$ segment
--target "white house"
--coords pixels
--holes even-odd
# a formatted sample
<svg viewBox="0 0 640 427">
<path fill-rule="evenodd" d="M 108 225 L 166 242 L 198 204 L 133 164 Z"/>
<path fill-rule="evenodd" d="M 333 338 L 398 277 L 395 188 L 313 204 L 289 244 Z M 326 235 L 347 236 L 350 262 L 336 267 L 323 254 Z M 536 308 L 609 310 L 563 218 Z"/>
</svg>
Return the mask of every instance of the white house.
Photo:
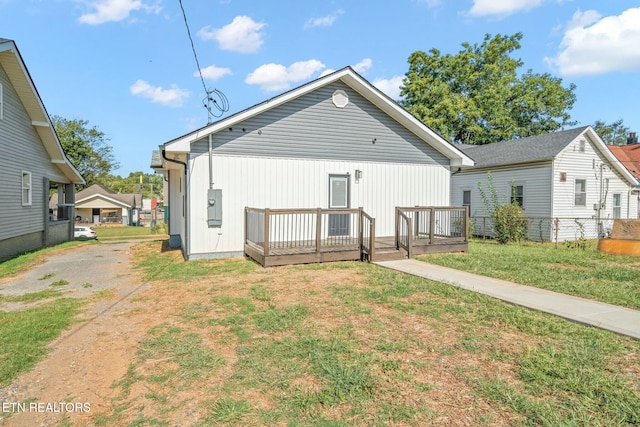
<svg viewBox="0 0 640 427">
<path fill-rule="evenodd" d="M 140 195 L 115 193 L 104 187 L 95 184 L 77 193 L 75 203 L 76 217 L 80 222 L 98 224 L 116 224 L 131 225 L 137 222 L 137 210 L 136 201 L 140 199 Z"/>
<path fill-rule="evenodd" d="M 513 196 L 524 209 L 526 216 L 530 218 L 529 237 L 535 240 L 555 240 L 557 230 L 557 240 L 572 240 L 578 237 L 595 238 L 600 234 L 606 234 L 614 218 L 637 218 L 638 209 L 637 182 L 633 175 L 620 163 L 590 125 L 548 134 L 480 146 L 461 146 L 462 151 L 475 161 L 475 165 L 453 168 L 451 204 L 455 206 L 468 206 L 477 232 L 482 233 L 484 218 L 489 216 L 481 195 L 480 188 L 489 196 L 487 172 L 491 172 L 495 189 L 501 202 L 511 202 Z"/>
<path fill-rule="evenodd" d="M 394 206 L 447 206 L 450 200 L 450 167 L 469 167 L 473 162 L 454 146 L 443 139 L 351 69 L 347 67 L 166 143 L 152 157 L 152 167 L 166 176 L 169 189 L 168 201 L 170 244 L 181 248 L 187 259 L 242 256 L 244 247 L 244 207 L 265 208 L 362 208 L 377 220 L 377 235 L 394 235 Z"/>
<path fill-rule="evenodd" d="M 10 40 L 0 38 L 0 153 L 0 179 L 2 186 L 0 193 L 0 260 L 22 252 L 66 241 L 73 239 L 73 218 L 74 184 L 83 184 L 84 180 L 66 157 L 47 112 L 15 43 Z M 49 210 L 49 192 L 56 190 L 58 195 L 55 213 Z"/>
</svg>

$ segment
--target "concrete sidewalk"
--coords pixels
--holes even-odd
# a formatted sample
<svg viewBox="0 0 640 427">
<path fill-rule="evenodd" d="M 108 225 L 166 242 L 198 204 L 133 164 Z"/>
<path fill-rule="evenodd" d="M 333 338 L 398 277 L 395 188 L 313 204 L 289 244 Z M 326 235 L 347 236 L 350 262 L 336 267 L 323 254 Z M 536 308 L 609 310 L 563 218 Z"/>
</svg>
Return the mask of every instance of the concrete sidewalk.
<svg viewBox="0 0 640 427">
<path fill-rule="evenodd" d="M 513 304 L 553 314 L 580 323 L 604 329 L 635 338 L 640 340 L 640 311 L 630 309 L 528 286 L 439 266 L 412 259 L 403 259 L 390 261 L 375 262 L 377 265 L 413 275 L 444 283 L 488 295 Z"/>
</svg>

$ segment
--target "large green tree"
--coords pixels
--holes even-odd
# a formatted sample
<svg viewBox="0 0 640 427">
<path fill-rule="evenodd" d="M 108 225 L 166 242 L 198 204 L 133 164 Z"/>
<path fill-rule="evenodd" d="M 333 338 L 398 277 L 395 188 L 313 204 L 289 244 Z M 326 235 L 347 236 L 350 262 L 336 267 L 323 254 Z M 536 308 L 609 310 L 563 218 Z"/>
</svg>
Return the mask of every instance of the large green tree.
<svg viewBox="0 0 640 427">
<path fill-rule="evenodd" d="M 555 131 L 561 127 L 573 125 L 568 112 L 575 103 L 574 84 L 564 87 L 561 79 L 529 70 L 519 75 L 518 70 L 524 63 L 511 55 L 520 48 L 521 32 L 510 36 L 497 35 L 493 37 L 487 34 L 480 45 L 463 43 L 460 53 L 443 55 L 436 48 L 428 52 L 416 51 L 408 58 L 409 70 L 405 76 L 401 90 L 401 104 L 426 124 L 451 142 L 474 144 L 484 144 Z"/>
<path fill-rule="evenodd" d="M 163 183 L 163 179 L 162 175 L 146 173 L 139 171 L 131 172 L 127 177 L 115 176 L 110 175 L 102 180 L 101 184 L 113 191 L 117 193 L 130 193 L 139 194 L 142 192 L 144 198 L 162 198 Z"/>
<path fill-rule="evenodd" d="M 86 186 L 101 182 L 111 171 L 119 166 L 113 154 L 113 149 L 108 143 L 104 133 L 95 127 L 89 127 L 88 121 L 79 119 L 70 120 L 59 116 L 52 116 L 52 121 L 61 144 L 67 156 L 86 181 Z"/>
<path fill-rule="evenodd" d="M 623 124 L 623 119 L 620 119 L 608 125 L 605 121 L 597 120 L 592 126 L 605 143 L 611 145 L 625 145 L 627 141 L 627 136 L 630 129 Z"/>
</svg>

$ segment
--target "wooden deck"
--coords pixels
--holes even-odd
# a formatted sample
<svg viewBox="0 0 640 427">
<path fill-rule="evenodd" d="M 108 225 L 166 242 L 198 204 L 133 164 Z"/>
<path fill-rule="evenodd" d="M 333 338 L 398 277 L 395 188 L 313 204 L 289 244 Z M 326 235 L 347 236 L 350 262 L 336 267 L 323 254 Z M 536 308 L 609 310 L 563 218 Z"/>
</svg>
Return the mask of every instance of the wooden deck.
<svg viewBox="0 0 640 427">
<path fill-rule="evenodd" d="M 420 254 L 442 252 L 466 252 L 468 248 L 468 213 L 466 208 L 434 207 L 415 207 L 411 208 L 396 208 L 396 236 L 375 236 L 375 219 L 361 209 L 245 209 L 245 254 L 266 267 L 294 264 L 354 260 L 367 261 L 376 261 L 405 258 Z"/>
</svg>

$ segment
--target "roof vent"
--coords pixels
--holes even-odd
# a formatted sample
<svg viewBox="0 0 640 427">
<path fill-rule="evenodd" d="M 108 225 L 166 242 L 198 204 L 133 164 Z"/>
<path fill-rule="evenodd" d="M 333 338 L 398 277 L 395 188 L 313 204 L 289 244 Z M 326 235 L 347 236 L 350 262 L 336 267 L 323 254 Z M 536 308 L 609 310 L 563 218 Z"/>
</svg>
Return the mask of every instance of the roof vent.
<svg viewBox="0 0 640 427">
<path fill-rule="evenodd" d="M 334 104 L 337 108 L 343 108 L 347 106 L 349 101 L 348 96 L 345 91 L 341 90 L 337 90 L 333 93 L 332 98 L 332 100 Z"/>
</svg>

